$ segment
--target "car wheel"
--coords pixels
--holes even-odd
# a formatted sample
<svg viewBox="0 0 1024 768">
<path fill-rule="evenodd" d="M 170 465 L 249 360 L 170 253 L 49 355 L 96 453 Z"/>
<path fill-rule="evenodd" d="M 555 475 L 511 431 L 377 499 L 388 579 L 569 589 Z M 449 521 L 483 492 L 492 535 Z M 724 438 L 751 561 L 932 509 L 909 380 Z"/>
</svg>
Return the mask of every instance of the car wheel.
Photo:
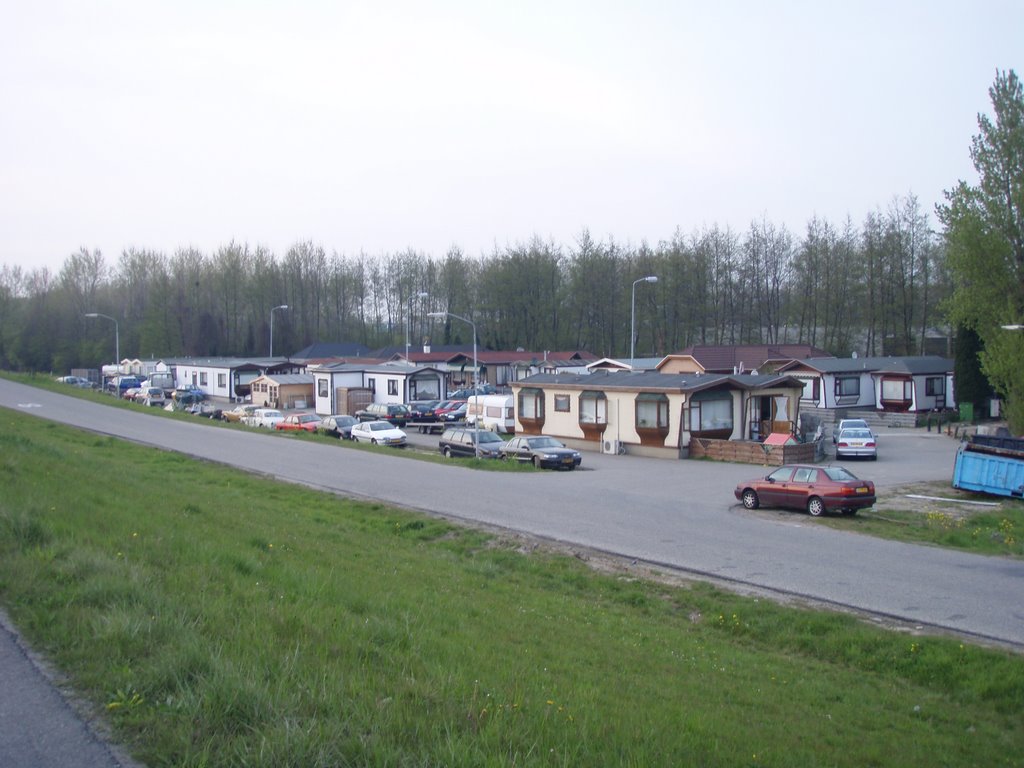
<svg viewBox="0 0 1024 768">
<path fill-rule="evenodd" d="M 537 456 L 533 456 L 533 462 L 534 466 L 538 469 L 542 469 L 542 461 L 541 457 Z"/>
<path fill-rule="evenodd" d="M 742 494 L 742 502 L 744 507 L 751 510 L 757 509 L 759 506 L 759 498 L 757 493 L 752 489 L 746 489 Z"/>
<path fill-rule="evenodd" d="M 822 500 L 818 497 L 811 497 L 808 501 L 807 506 L 807 510 L 810 515 L 815 517 L 822 516 L 825 511 L 825 506 Z"/>
<path fill-rule="evenodd" d="M 378 441 L 374 438 L 372 438 L 370 442 L 371 442 L 371 445 L 377 445 L 378 443 Z"/>
<path fill-rule="evenodd" d="M 451 457 L 451 452 L 450 447 L 446 446 L 445 446 L 443 450 L 443 453 L 444 457 L 449 458 Z"/>
</svg>

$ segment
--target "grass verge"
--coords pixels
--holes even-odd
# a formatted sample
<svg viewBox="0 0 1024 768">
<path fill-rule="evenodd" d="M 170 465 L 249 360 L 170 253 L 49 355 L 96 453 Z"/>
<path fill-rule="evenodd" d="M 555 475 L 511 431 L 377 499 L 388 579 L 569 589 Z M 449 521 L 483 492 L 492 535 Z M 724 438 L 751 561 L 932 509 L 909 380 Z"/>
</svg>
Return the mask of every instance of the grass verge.
<svg viewBox="0 0 1024 768">
<path fill-rule="evenodd" d="M 118 737 L 149 766 L 538 765 L 864 766 L 907 765 L 1020 765 L 1024 746 L 1024 657 L 946 639 L 889 633 L 844 615 L 784 607 L 695 584 L 687 589 L 592 571 L 579 561 L 422 516 L 293 487 L 0 410 L 0 598 L 30 641 L 68 674 L 77 690 L 105 711 Z"/>
<path fill-rule="evenodd" d="M 820 519 L 823 525 L 903 541 L 929 544 L 983 554 L 1019 558 L 1024 557 L 1024 503 L 1016 499 L 973 493 L 951 488 L 948 483 L 924 483 L 882 496 L 874 508 L 858 512 L 856 516 L 832 516 Z"/>
</svg>

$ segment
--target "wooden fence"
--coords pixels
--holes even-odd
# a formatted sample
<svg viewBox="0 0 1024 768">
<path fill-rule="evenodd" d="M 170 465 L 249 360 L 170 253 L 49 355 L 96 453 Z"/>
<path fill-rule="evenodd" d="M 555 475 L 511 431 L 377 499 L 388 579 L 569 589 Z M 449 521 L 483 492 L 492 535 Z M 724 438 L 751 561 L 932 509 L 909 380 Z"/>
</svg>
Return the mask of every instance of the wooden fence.
<svg viewBox="0 0 1024 768">
<path fill-rule="evenodd" d="M 801 443 L 786 445 L 771 445 L 750 441 L 740 441 L 700 438 L 693 438 L 690 442 L 689 458 L 706 458 L 715 460 L 762 465 L 780 465 L 790 463 L 813 463 L 815 459 L 815 443 Z"/>
</svg>

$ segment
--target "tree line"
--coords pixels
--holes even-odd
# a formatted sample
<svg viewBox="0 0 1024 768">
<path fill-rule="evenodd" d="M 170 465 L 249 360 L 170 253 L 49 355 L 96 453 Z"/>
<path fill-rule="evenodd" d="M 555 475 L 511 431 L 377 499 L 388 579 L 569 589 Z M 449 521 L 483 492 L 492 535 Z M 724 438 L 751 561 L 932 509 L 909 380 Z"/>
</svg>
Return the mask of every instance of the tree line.
<svg viewBox="0 0 1024 768">
<path fill-rule="evenodd" d="M 428 340 L 436 345 L 472 342 L 472 327 L 456 319 L 436 321 L 427 312 L 449 312 L 474 321 L 481 349 L 587 350 L 600 356 L 627 357 L 633 325 L 637 357 L 660 356 L 694 344 L 807 343 L 837 355 L 922 354 L 927 333 L 945 322 L 940 307 L 952 290 L 941 241 L 915 197 L 909 195 L 867 215 L 859 226 L 812 218 L 800 234 L 766 220 L 752 222 L 745 232 L 711 226 L 652 245 L 598 240 L 585 230 L 569 245 L 535 239 L 473 258 L 455 247 L 439 258 L 413 250 L 381 255 L 327 253 L 321 244 L 298 242 L 281 257 L 261 247 L 230 243 L 209 254 L 187 247 L 170 254 L 135 248 L 125 249 L 114 264 L 98 251 L 84 248 L 66 258 L 59 272 L 0 267 L 0 366 L 10 369 L 64 372 L 74 367 L 94 367 L 113 359 L 112 326 L 105 318 L 85 318 L 86 313 L 101 313 L 116 319 L 121 357 L 260 356 L 268 354 L 272 309 L 287 304 L 274 314 L 274 349 L 280 356 L 317 341 L 358 342 L 370 348 L 404 347 L 407 331 L 414 350 Z M 654 275 L 657 282 L 633 282 Z"/>
</svg>

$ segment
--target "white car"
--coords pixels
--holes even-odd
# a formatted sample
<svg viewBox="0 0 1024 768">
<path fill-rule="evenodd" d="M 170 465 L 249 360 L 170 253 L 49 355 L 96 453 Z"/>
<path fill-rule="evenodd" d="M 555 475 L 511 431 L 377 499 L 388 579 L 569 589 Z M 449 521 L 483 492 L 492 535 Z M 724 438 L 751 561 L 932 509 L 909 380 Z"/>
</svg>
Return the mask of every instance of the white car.
<svg viewBox="0 0 1024 768">
<path fill-rule="evenodd" d="M 847 428 L 840 432 L 836 441 L 836 458 L 853 457 L 859 457 L 876 460 L 878 456 L 876 438 L 870 430 L 865 428 Z"/>
<path fill-rule="evenodd" d="M 832 442 L 836 444 L 838 435 L 845 430 L 850 429 L 862 429 L 870 431 L 870 427 L 864 419 L 856 418 L 851 418 L 849 419 L 841 419 L 833 432 Z"/>
<path fill-rule="evenodd" d="M 379 420 L 377 421 L 361 422 L 352 426 L 351 433 L 351 439 L 356 442 L 368 442 L 375 444 L 394 446 L 405 446 L 407 438 L 406 433 L 401 429 L 386 421 Z"/>
<path fill-rule="evenodd" d="M 257 408 L 249 416 L 243 417 L 242 422 L 248 426 L 271 429 L 275 429 L 277 423 L 283 420 L 284 416 L 279 410 L 268 408 Z"/>
<path fill-rule="evenodd" d="M 166 403 L 166 398 L 164 390 L 159 387 L 150 387 L 146 386 L 141 388 L 135 395 L 135 402 L 148 406 L 164 406 Z"/>
</svg>

